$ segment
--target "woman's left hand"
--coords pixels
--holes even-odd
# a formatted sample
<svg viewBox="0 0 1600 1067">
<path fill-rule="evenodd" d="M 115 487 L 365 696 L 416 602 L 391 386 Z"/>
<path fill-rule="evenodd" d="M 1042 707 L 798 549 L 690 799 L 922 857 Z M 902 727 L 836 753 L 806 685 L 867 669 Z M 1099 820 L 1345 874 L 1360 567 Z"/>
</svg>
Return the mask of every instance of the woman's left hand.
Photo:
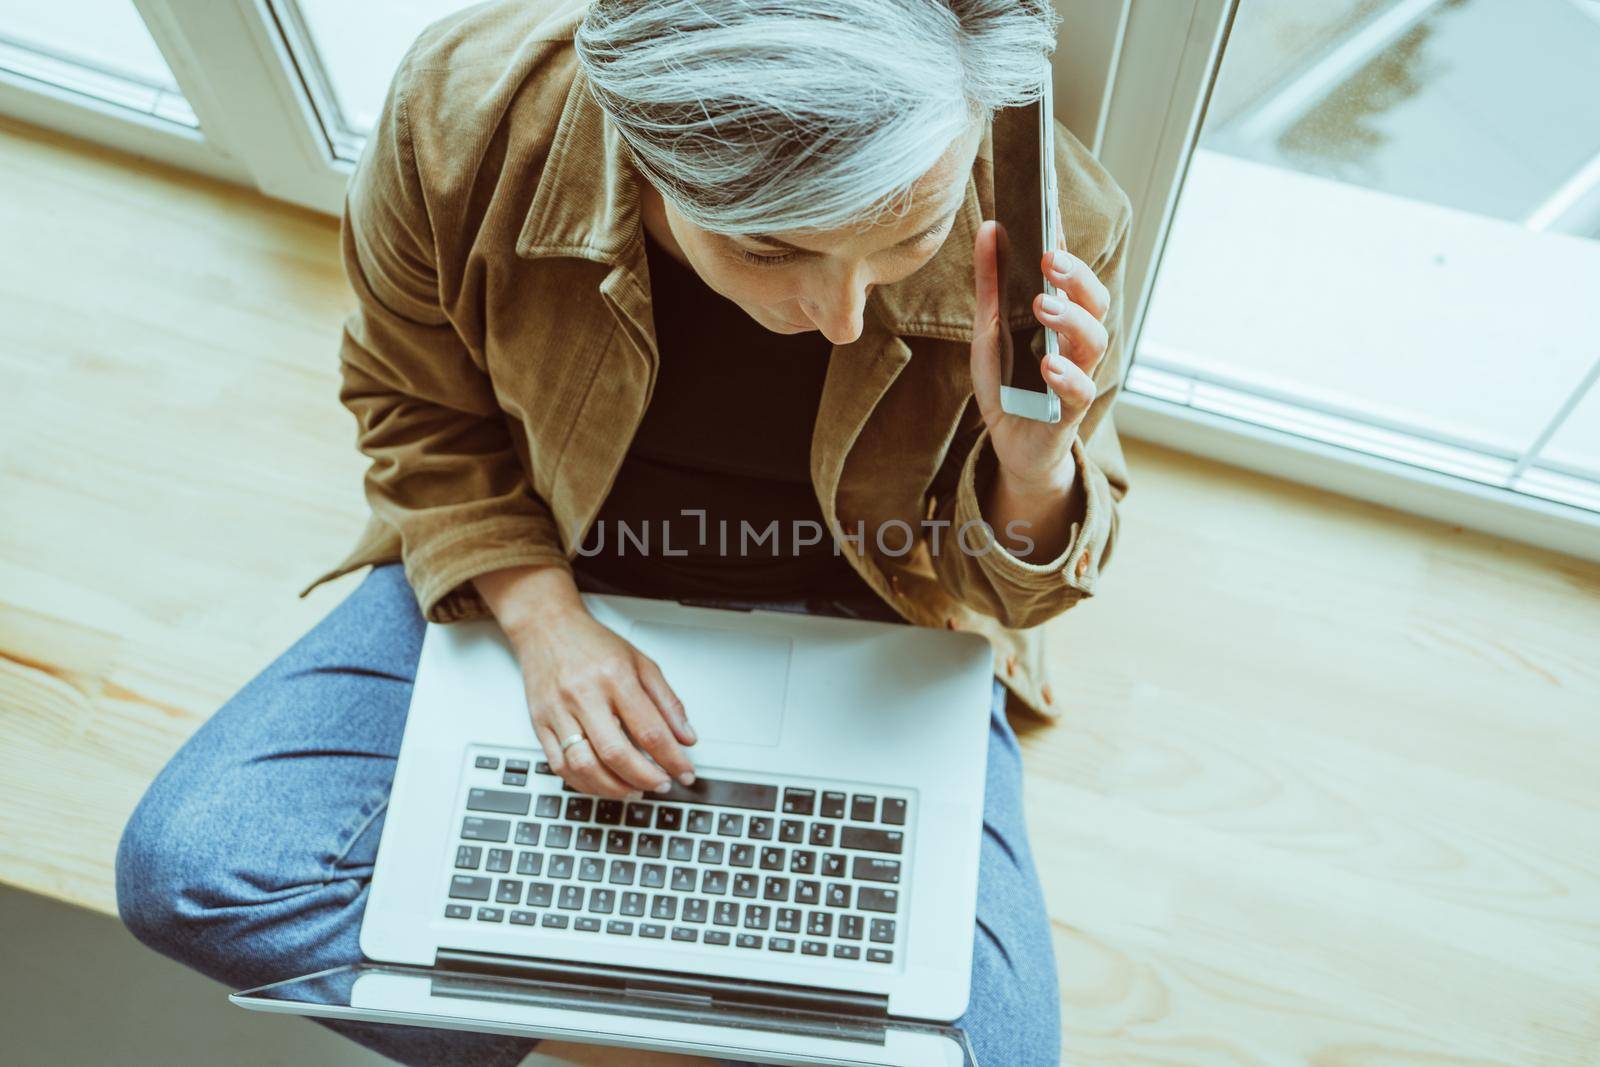
<svg viewBox="0 0 1600 1067">
<path fill-rule="evenodd" d="M 1043 359 L 1042 378 L 1061 403 L 1061 421 L 1051 424 L 1003 412 L 1000 401 L 1003 359 L 997 264 L 998 225 L 988 220 L 977 231 L 974 250 L 976 301 L 971 367 L 975 395 L 999 464 L 1003 489 L 1011 495 L 1044 499 L 1068 492 L 1076 477 L 1071 445 L 1097 391 L 1093 375 L 1108 347 L 1108 333 L 1104 321 L 1110 305 L 1110 292 L 1085 263 L 1063 249 L 1047 253 L 1041 266 L 1045 277 L 1063 294 L 1060 298 L 1037 294 L 1032 307 L 1037 321 L 1057 334 L 1061 355 Z M 1032 358 L 1024 350 L 1017 358 Z"/>
</svg>

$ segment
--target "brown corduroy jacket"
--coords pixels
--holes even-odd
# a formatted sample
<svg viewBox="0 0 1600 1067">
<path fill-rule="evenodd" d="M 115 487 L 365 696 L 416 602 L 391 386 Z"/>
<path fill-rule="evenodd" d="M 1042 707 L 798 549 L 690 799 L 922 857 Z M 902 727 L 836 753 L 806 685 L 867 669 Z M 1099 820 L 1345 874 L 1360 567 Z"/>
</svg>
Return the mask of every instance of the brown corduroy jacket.
<svg viewBox="0 0 1600 1067">
<path fill-rule="evenodd" d="M 471 9 L 430 27 L 406 55 L 349 190 L 342 232 L 343 259 L 358 300 L 343 337 L 341 398 L 358 420 L 372 520 L 356 549 L 321 581 L 371 563 L 401 560 L 427 619 L 445 623 L 486 613 L 470 579 L 514 564 L 569 566 L 611 485 L 650 398 L 658 361 L 639 206 L 640 178 L 617 131 L 589 93 L 571 41 L 583 6 L 521 1 Z M 974 303 L 972 253 L 974 231 L 991 210 L 993 174 L 1007 172 L 1008 150 L 1025 160 L 1027 145 L 997 145 L 985 134 L 955 226 L 938 254 L 913 276 L 871 292 L 860 339 L 832 349 L 811 448 L 811 476 L 824 516 L 863 579 L 912 624 L 982 631 L 995 646 L 997 675 L 1032 711 L 1054 717 L 1065 701 L 1048 684 L 1040 625 L 1094 592 L 1113 545 L 1127 475 L 1110 414 L 1122 365 L 1121 282 L 1130 211 L 1126 198 L 1078 141 L 1058 125 L 1056 158 L 1068 246 L 1109 286 L 1111 346 L 1096 376 L 1100 391 L 1074 446 L 1083 503 L 1062 556 L 1045 564 L 1024 563 L 982 533 L 980 500 L 994 461 L 972 395 L 969 358 Z"/>
</svg>

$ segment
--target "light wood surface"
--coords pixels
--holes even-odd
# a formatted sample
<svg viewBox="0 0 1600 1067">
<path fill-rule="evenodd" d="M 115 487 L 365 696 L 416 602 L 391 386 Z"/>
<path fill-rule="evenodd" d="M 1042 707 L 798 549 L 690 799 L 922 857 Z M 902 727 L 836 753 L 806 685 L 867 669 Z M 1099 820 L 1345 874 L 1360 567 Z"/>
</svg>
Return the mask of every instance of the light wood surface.
<svg viewBox="0 0 1600 1067">
<path fill-rule="evenodd" d="M 1067 1063 L 1151 1067 L 1275 1064 L 1552 1067 L 1600 1064 L 1600 569 L 1147 446 L 1129 446 L 1134 479 L 1121 545 L 1101 595 L 1052 627 L 1069 715 L 1056 727 L 1025 727 L 1030 829 L 1056 926 Z M 352 580 L 299 602 L 294 591 L 347 548 L 363 519 L 352 421 L 336 402 L 336 333 L 348 298 L 337 264 L 335 223 L 225 187 L 0 122 L 0 880 L 109 912 L 118 829 L 151 776 L 214 707 L 334 604 Z"/>
</svg>

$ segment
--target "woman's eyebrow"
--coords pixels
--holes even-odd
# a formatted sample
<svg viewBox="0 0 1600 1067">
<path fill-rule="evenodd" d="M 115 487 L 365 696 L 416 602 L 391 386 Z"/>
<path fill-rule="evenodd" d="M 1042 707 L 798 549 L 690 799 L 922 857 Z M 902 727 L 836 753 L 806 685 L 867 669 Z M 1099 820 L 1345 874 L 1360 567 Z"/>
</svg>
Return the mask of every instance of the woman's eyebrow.
<svg viewBox="0 0 1600 1067">
<path fill-rule="evenodd" d="M 817 254 L 812 250 L 802 248 L 776 237 L 764 234 L 747 234 L 743 237 L 749 241 L 772 246 L 783 250 L 806 254 Z M 922 239 L 929 233 L 940 228 L 953 218 L 960 208 L 960 204 L 929 226 L 915 234 L 904 239 L 891 247 L 897 248 L 910 245 Z"/>
</svg>

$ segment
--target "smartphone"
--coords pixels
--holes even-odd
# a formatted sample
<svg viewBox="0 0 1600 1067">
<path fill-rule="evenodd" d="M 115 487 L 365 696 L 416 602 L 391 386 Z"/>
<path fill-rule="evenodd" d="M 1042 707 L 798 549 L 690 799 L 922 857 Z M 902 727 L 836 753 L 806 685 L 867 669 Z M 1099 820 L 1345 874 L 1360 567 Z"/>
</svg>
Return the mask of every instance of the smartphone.
<svg viewBox="0 0 1600 1067">
<path fill-rule="evenodd" d="M 1038 324 L 1031 311 L 1033 297 L 1040 292 L 1059 295 L 1043 276 L 1041 263 L 1045 250 L 1062 247 L 1054 155 L 1054 130 L 1050 68 L 1047 60 L 1042 71 L 1040 99 L 1025 106 L 1003 109 L 994 116 L 993 143 L 1009 146 L 1003 161 L 997 150 L 994 180 L 994 215 L 1000 226 L 997 261 L 1002 329 L 1002 365 L 1001 406 L 1006 413 L 1050 423 L 1061 421 L 1060 401 L 1043 380 L 1041 365 L 1044 359 L 1060 353 L 1057 333 Z M 1031 146 L 1031 150 L 1016 152 L 1016 146 Z"/>
</svg>

